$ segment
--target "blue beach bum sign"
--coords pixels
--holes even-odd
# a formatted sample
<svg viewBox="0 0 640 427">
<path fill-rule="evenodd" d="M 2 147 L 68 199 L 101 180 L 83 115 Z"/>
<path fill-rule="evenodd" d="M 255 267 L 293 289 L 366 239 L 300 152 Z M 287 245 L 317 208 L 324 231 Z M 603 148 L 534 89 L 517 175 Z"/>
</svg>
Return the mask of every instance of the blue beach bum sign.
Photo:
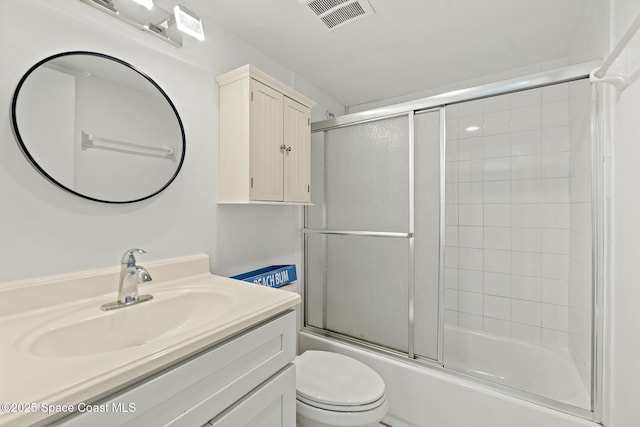
<svg viewBox="0 0 640 427">
<path fill-rule="evenodd" d="M 277 288 L 285 285 L 297 280 L 296 265 L 273 265 L 271 266 L 230 277 L 232 278 L 249 282 L 264 286 Z"/>
</svg>

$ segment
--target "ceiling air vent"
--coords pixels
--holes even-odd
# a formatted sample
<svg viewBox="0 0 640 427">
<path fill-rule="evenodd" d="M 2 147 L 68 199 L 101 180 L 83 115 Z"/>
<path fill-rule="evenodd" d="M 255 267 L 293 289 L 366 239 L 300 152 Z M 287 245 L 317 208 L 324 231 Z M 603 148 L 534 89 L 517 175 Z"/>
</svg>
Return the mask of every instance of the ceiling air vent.
<svg viewBox="0 0 640 427">
<path fill-rule="evenodd" d="M 299 0 L 299 3 L 306 4 L 311 12 L 320 19 L 323 25 L 327 30 L 331 31 L 358 20 L 376 13 L 367 0 Z"/>
</svg>

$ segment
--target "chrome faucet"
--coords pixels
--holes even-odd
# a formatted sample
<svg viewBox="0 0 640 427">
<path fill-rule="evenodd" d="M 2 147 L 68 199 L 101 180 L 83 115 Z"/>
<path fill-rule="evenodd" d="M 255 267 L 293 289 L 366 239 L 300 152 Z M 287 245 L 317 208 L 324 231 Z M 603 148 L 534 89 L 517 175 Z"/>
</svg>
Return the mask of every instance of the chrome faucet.
<svg viewBox="0 0 640 427">
<path fill-rule="evenodd" d="M 140 249 L 129 249 L 122 255 L 121 262 L 120 275 L 117 301 L 101 305 L 101 309 L 105 311 L 121 308 L 150 300 L 154 297 L 148 294 L 138 296 L 138 284 L 153 280 L 149 273 L 144 267 L 136 265 L 135 253 L 143 254 L 147 251 Z"/>
</svg>

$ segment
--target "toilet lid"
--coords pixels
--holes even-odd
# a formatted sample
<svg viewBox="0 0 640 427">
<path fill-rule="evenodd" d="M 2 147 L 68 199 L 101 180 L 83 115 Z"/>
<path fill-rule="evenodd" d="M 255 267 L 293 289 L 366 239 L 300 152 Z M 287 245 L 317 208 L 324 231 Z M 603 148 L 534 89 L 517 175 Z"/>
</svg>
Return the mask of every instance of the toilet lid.
<svg viewBox="0 0 640 427">
<path fill-rule="evenodd" d="M 297 395 L 309 401 L 335 406 L 348 406 L 365 405 L 379 400 L 385 394 L 385 384 L 381 377 L 372 369 L 357 360 L 336 353 L 310 350 L 297 357 L 294 362 L 296 366 L 296 379 Z"/>
</svg>

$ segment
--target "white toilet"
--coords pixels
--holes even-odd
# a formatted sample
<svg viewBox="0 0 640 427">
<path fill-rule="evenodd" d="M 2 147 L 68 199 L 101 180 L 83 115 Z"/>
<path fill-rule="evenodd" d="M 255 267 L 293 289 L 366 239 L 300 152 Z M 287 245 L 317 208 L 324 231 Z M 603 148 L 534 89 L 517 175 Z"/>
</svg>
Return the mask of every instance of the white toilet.
<svg viewBox="0 0 640 427">
<path fill-rule="evenodd" d="M 310 350 L 295 358 L 296 372 L 296 397 L 297 425 L 303 427 L 360 427 L 379 426 L 378 422 L 385 416 L 388 406 L 383 379 L 372 369 L 355 359 L 336 353 Z"/>
</svg>

